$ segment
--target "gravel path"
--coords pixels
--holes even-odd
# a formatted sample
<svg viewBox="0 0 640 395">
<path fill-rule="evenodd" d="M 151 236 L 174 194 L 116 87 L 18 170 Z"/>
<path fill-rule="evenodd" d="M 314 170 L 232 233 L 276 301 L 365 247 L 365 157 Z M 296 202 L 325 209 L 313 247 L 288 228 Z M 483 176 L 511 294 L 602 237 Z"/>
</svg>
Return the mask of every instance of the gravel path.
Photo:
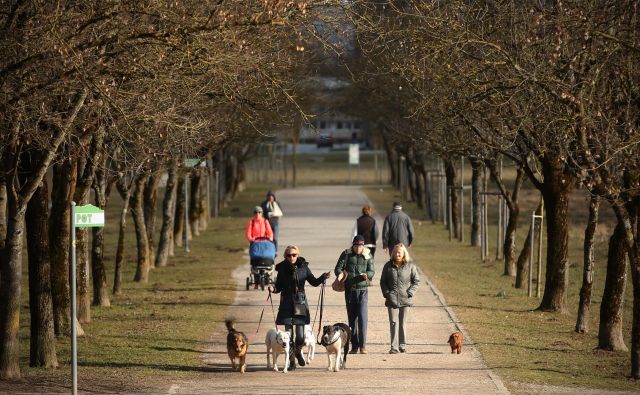
<svg viewBox="0 0 640 395">
<path fill-rule="evenodd" d="M 236 327 L 248 335 L 251 342 L 247 373 L 242 375 L 231 371 L 229 360 L 226 354 L 224 323 L 215 323 L 211 337 L 202 355 L 203 368 L 207 373 L 204 380 L 176 382 L 168 389 L 167 393 L 354 393 L 423 393 L 478 394 L 509 393 L 498 376 L 487 368 L 480 354 L 452 311 L 445 306 L 443 295 L 423 276 L 409 320 L 407 353 L 389 355 L 389 327 L 386 307 L 378 285 L 379 271 L 384 263 L 384 254 L 379 243 L 375 264 L 377 273 L 369 293 L 368 354 L 349 355 L 347 369 L 337 373 L 327 372 L 327 358 L 323 347 L 317 346 L 316 357 L 310 365 L 285 374 L 267 370 L 264 337 L 267 330 L 274 325 L 270 306 L 266 308 L 260 331 L 256 334 L 260 313 L 267 294 L 258 290 L 245 291 L 245 279 L 249 272 L 248 264 L 234 271 L 238 286 L 235 301 L 229 312 L 237 318 Z M 356 187 L 331 186 L 302 188 L 278 191 L 277 195 L 285 214 L 280 223 L 280 249 L 278 259 L 282 258 L 282 248 L 289 244 L 297 244 L 316 276 L 325 271 L 332 271 L 340 252 L 350 245 L 350 232 L 363 204 L 367 202 L 366 196 Z M 323 323 L 347 322 L 343 294 L 334 292 L 327 286 Z M 452 331 L 463 330 L 466 342 L 461 355 L 452 354 L 446 341 Z M 307 294 L 311 307 L 312 321 L 320 288 L 307 287 Z M 378 208 L 379 213 L 386 214 L 387 208 Z M 378 225 L 382 229 L 382 218 L 377 217 Z"/>
</svg>

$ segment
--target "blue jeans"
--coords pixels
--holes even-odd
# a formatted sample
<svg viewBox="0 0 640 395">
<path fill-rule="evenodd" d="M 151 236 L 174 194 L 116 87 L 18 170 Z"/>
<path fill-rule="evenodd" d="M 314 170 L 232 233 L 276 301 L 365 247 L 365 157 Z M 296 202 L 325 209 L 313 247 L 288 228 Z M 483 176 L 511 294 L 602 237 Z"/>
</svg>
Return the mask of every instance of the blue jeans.
<svg viewBox="0 0 640 395">
<path fill-rule="evenodd" d="M 366 348 L 366 342 L 368 315 L 368 289 L 345 291 L 345 299 L 347 310 L 349 325 L 352 333 L 351 338 L 351 349 Z"/>
</svg>

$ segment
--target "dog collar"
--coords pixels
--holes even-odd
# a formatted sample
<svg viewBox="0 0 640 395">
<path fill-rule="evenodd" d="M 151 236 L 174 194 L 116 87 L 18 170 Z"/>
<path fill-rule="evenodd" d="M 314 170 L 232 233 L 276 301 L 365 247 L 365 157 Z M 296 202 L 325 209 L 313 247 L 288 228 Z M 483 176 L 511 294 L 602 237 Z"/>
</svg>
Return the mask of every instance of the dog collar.
<svg viewBox="0 0 640 395">
<path fill-rule="evenodd" d="M 325 344 L 323 338 L 323 346 L 327 346 L 336 343 L 337 341 L 340 337 L 340 333 L 336 331 L 335 336 L 334 334 L 334 339 L 330 342 Z"/>
</svg>

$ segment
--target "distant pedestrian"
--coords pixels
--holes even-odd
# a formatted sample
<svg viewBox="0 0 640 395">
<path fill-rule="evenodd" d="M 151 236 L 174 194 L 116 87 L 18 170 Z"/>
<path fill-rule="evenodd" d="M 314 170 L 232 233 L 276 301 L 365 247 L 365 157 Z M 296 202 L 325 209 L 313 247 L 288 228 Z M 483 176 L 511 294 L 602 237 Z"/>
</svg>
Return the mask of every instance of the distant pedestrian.
<svg viewBox="0 0 640 395">
<path fill-rule="evenodd" d="M 273 242 L 273 233 L 271 227 L 269 223 L 263 216 L 263 210 L 261 206 L 256 206 L 253 211 L 254 215 L 249 221 L 246 228 L 245 235 L 248 241 L 252 243 L 258 239 L 267 239 Z"/>
<path fill-rule="evenodd" d="M 283 212 L 279 202 L 277 202 L 275 194 L 271 191 L 267 191 L 266 200 L 262 202 L 261 206 L 263 210 L 264 216 L 268 221 L 271 226 L 273 233 L 273 241 L 277 250 L 278 243 L 279 229 L 279 219 L 283 216 Z"/>
<path fill-rule="evenodd" d="M 351 353 L 358 353 L 367 354 L 366 343 L 368 315 L 368 288 L 375 274 L 373 259 L 369 251 L 364 245 L 364 239 L 361 235 L 357 235 L 353 240 L 352 247 L 342 252 L 334 270 L 335 275 L 338 276 L 344 271 L 346 275 L 345 286 L 345 301 L 347 310 L 349 325 L 352 333 L 351 340 Z"/>
<path fill-rule="evenodd" d="M 385 217 L 382 235 L 383 248 L 385 252 L 390 252 L 397 244 L 401 243 L 408 247 L 412 245 L 414 237 L 414 229 L 410 217 L 402 211 L 402 207 L 399 202 L 394 202 L 392 212 Z"/>
<path fill-rule="evenodd" d="M 364 238 L 365 246 L 370 252 L 373 259 L 375 255 L 377 238 L 379 237 L 379 233 L 375 219 L 371 216 L 373 210 L 370 206 L 366 205 L 362 208 L 362 215 L 357 219 L 353 229 L 352 236 L 360 235 Z"/>
<path fill-rule="evenodd" d="M 403 244 L 396 244 L 392 251 L 391 258 L 384 266 L 381 273 L 380 281 L 380 285 L 385 301 L 386 308 L 387 306 L 390 325 L 390 339 L 391 347 L 389 353 L 393 354 L 406 352 L 407 337 L 406 326 L 409 310 L 413 303 L 413 298 L 420 282 L 420 278 L 415 263 L 411 262 L 408 252 Z"/>
</svg>

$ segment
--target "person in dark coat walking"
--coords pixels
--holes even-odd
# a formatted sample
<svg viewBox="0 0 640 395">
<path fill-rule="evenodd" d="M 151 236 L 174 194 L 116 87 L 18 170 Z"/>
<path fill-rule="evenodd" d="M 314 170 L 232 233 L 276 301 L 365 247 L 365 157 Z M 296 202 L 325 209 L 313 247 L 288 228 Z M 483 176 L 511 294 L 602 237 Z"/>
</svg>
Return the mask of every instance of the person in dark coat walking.
<svg viewBox="0 0 640 395">
<path fill-rule="evenodd" d="M 393 248 L 398 244 L 401 243 L 408 247 L 412 245 L 414 237 L 414 229 L 410 217 L 402 211 L 402 207 L 399 202 L 394 202 L 392 212 L 385 218 L 383 227 L 382 238 L 384 251 L 390 253 Z"/>
<path fill-rule="evenodd" d="M 362 208 L 362 215 L 357 219 L 352 232 L 352 238 L 360 234 L 364 238 L 365 246 L 369 251 L 373 259 L 375 255 L 377 238 L 379 237 L 379 231 L 375 220 L 372 216 L 373 209 L 367 205 Z"/>
<path fill-rule="evenodd" d="M 310 315 L 304 287 L 306 282 L 315 287 L 321 284 L 330 277 L 330 273 L 326 272 L 316 278 L 310 269 L 309 264 L 304 258 L 300 256 L 298 247 L 291 245 L 285 248 L 285 259 L 276 265 L 275 269 L 277 273 L 275 287 L 269 287 L 270 292 L 280 293 L 280 301 L 275 324 L 284 325 L 286 330 L 291 333 L 291 349 L 301 367 L 305 362 L 301 352 L 304 341 L 304 325 L 310 323 Z M 302 311 L 296 311 L 294 299 L 302 304 Z M 291 357 L 290 369 L 295 369 L 295 360 Z"/>
</svg>

